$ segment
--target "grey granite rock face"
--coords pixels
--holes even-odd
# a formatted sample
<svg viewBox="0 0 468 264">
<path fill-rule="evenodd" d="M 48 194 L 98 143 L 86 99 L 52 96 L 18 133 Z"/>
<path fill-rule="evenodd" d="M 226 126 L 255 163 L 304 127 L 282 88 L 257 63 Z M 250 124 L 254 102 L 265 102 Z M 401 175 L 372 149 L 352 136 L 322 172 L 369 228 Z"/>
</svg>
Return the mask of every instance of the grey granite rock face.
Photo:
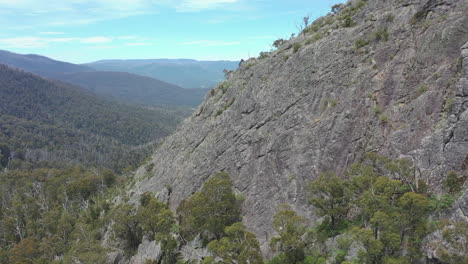
<svg viewBox="0 0 468 264">
<path fill-rule="evenodd" d="M 184 260 L 194 260 L 198 262 L 202 260 L 206 257 L 211 255 L 210 254 L 207 249 L 207 248 L 203 246 L 203 243 L 199 235 L 185 245 L 181 247 L 180 251 L 181 255 Z"/>
<path fill-rule="evenodd" d="M 141 177 L 130 192 L 137 194 L 147 191 L 159 193 L 167 187 L 171 190 L 169 200 L 171 208 L 175 209 L 181 201 L 199 189 L 212 174 L 223 170 L 232 176 L 236 189 L 244 195 L 243 222 L 256 234 L 265 251 L 272 234 L 271 219 L 280 203 L 289 203 L 302 215 L 314 220 L 314 211 L 307 203 L 306 184 L 322 172 L 331 170 L 340 175 L 366 152 L 374 151 L 386 156 L 411 158 L 418 169 L 418 178 L 425 181 L 436 191 L 440 190 L 447 170 L 464 171 L 468 165 L 468 33 L 468 2 L 464 0 L 370 0 L 353 18 L 356 25 L 348 28 L 338 26 L 338 21 L 324 26 L 324 32 L 319 40 L 311 40 L 312 35 L 303 35 L 291 40 L 278 50 L 261 59 L 251 59 L 242 63 L 238 70 L 229 74 L 229 78 L 210 93 L 197 111 L 180 126 L 175 134 L 166 139 L 153 156 L 154 171 L 150 177 Z M 388 40 L 377 40 L 376 31 L 388 33 Z M 360 38 L 369 44 L 358 48 L 355 44 Z M 301 46 L 295 53 L 293 45 L 301 42 Z M 414 18 L 418 12 L 422 14 L 420 21 Z"/>
<path fill-rule="evenodd" d="M 136 254 L 131 258 L 129 263 L 132 264 L 144 264 L 148 260 L 159 261 L 160 258 L 162 253 L 160 244 L 153 240 L 154 241 L 143 240 L 141 244 L 139 246 Z"/>
<path fill-rule="evenodd" d="M 111 252 L 106 255 L 106 264 L 128 264 L 129 261 L 125 256 L 123 252 L 115 251 L 116 252 Z"/>
</svg>

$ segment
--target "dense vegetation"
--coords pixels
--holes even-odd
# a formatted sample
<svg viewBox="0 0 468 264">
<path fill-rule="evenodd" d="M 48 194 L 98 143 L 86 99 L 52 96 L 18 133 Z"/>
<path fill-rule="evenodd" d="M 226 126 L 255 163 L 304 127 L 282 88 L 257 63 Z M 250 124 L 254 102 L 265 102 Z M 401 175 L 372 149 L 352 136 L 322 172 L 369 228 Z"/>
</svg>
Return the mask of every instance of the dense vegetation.
<svg viewBox="0 0 468 264">
<path fill-rule="evenodd" d="M 86 66 L 73 64 L 54 60 L 43 56 L 35 55 L 22 55 L 0 50 L 0 63 L 24 70 L 41 76 L 50 79 L 58 80 L 85 88 L 97 94 L 112 98 L 121 102 L 149 106 L 166 106 L 179 107 L 184 111 L 191 112 L 190 108 L 198 106 L 202 101 L 208 89 L 184 89 L 176 85 L 155 79 L 125 72 L 96 71 L 92 68 Z M 218 71 L 215 78 L 218 79 L 222 74 L 222 63 L 214 67 L 214 72 Z M 172 73 L 176 80 L 180 79 L 182 73 L 177 71 Z M 235 62 L 228 65 L 235 65 Z M 189 88 L 196 88 L 196 85 Z M 198 72 L 193 75 L 197 76 Z"/>
<path fill-rule="evenodd" d="M 11 66 L 26 70 L 26 71 L 45 76 L 52 73 L 67 73 L 74 72 L 93 71 L 93 69 L 89 67 L 58 61 L 48 58 L 43 56 L 30 54 L 26 55 L 18 54 L 2 50 L 0 50 L 0 63 Z"/>
<path fill-rule="evenodd" d="M 363 162 L 354 164 L 347 172 L 345 178 L 339 178 L 331 173 L 325 173 L 309 184 L 309 199 L 321 221 L 311 227 L 307 225 L 308 220 L 297 214 L 289 205 L 281 204 L 272 220 L 272 225 L 277 234 L 269 242 L 271 249 L 276 255 L 268 264 L 298 264 L 327 263 L 366 263 L 371 264 L 382 263 L 393 264 L 416 263 L 424 258 L 421 250 L 426 236 L 437 230 L 443 230 L 445 239 L 456 246 L 463 248 L 457 241 L 466 241 L 466 226 L 462 223 L 452 223 L 441 216 L 443 211 L 449 208 L 458 194 L 452 189 L 463 184 L 463 178 L 453 172 L 449 173 L 446 183 L 447 194 L 437 197 L 429 192 L 424 182 L 416 180 L 414 167 L 409 160 L 392 160 L 370 153 L 365 155 Z M 227 174 L 219 173 L 206 182 L 201 191 L 194 194 L 180 205 L 177 211 L 177 220 L 172 232 L 180 246 L 194 239 L 200 239 L 213 256 L 204 259 L 201 263 L 263 263 L 258 242 L 253 234 L 247 231 L 244 225 L 240 223 L 241 200 L 232 192 L 232 185 Z M 443 251 L 444 259 L 442 263 L 465 263 L 466 259 Z M 331 241 L 336 241 L 336 246 L 330 246 Z M 125 234 L 122 238 L 131 236 Z"/>
<path fill-rule="evenodd" d="M 122 165 L 136 165 L 151 152 L 151 145 L 142 146 L 138 145 L 150 143 L 169 134 L 181 120 L 184 114 L 170 110 L 160 109 L 146 109 L 124 105 L 102 99 L 82 89 L 64 84 L 46 80 L 31 74 L 12 69 L 5 66 L 0 66 L 0 130 L 0 142 L 10 154 L 8 158 L 14 160 L 8 164 L 12 168 L 21 167 L 16 163 L 27 161 L 26 167 L 38 165 L 40 161 L 48 163 L 67 163 L 81 164 L 118 169 L 122 169 Z"/>
<path fill-rule="evenodd" d="M 440 197 L 433 196 L 422 181 L 417 181 L 414 168 L 409 160 L 391 160 L 369 152 L 362 163 L 355 163 L 348 171 L 344 180 L 330 173 L 323 174 L 309 185 L 310 203 L 315 207 L 317 215 L 323 218 L 317 226 L 306 227 L 304 219 L 289 208 L 281 207 L 275 216 L 273 225 L 279 236 L 271 240 L 272 248 L 279 253 L 270 263 L 324 263 L 331 260 L 335 263 L 365 263 L 372 264 L 381 263 L 394 264 L 415 263 L 424 258 L 421 251 L 426 235 L 453 223 L 443 218 L 438 219 L 440 212 L 450 207 L 455 197 L 447 194 Z M 465 263 L 466 259 L 455 261 L 456 256 L 449 256 L 450 261 L 441 263 Z M 338 242 L 336 247 L 330 247 L 325 244 L 332 239 Z"/>
<path fill-rule="evenodd" d="M 119 250 L 130 258 L 143 240 L 155 240 L 161 244 L 161 254 L 158 260 L 150 260 L 146 263 L 195 263 L 183 260 L 179 249 L 192 240 L 198 240 L 207 247 L 211 255 L 201 260 L 202 264 L 227 263 L 311 264 L 326 263 L 379 263 L 394 264 L 415 263 L 424 258 L 421 251 L 426 236 L 433 231 L 442 230 L 445 241 L 462 251 L 467 237 L 468 226 L 463 223 L 453 223 L 443 217 L 443 211 L 449 208 L 459 193 L 453 193 L 454 184 L 459 185 L 463 178 L 452 171 L 446 182 L 446 190 L 451 193 L 438 197 L 432 195 L 422 181 L 416 182 L 413 165 L 407 160 L 392 160 L 370 153 L 361 162 L 354 164 L 347 172 L 345 178 L 340 178 L 330 173 L 323 174 L 309 184 L 309 199 L 321 221 L 311 226 L 288 205 L 280 205 L 272 220 L 272 226 L 277 234 L 269 242 L 271 249 L 277 255 L 266 263 L 261 254 L 259 243 L 241 222 L 242 196 L 234 193 L 232 181 L 227 173 L 217 173 L 206 182 L 201 189 L 180 204 L 175 215 L 166 204 L 150 193 L 141 194 L 139 202 L 131 202 L 117 187 L 125 180 L 109 171 L 89 171 L 78 167 L 64 170 L 52 169 L 39 169 L 27 171 L 10 171 L 1 175 L 0 188 L 2 203 L 0 207 L 0 263 L 71 263 L 76 260 L 85 263 L 103 263 L 108 250 L 100 246 L 104 237 L 112 237 L 107 242 L 112 251 Z M 467 263 L 465 258 L 447 252 L 441 247 L 442 263 Z M 120 192 L 119 199 L 111 199 Z"/>
<path fill-rule="evenodd" d="M 101 235 L 97 228 L 104 219 L 100 216 L 109 211 L 110 206 L 105 197 L 110 194 L 109 190 L 122 180 L 109 170 L 92 171 L 77 167 L 64 169 L 51 169 L 17 170 L 0 173 L 0 198 L 2 202 L 0 206 L 0 263 L 53 263 L 56 256 L 61 256 L 64 263 L 71 263 L 74 258 L 83 255 L 88 259 L 88 263 L 103 263 L 105 256 L 99 242 Z"/>
</svg>

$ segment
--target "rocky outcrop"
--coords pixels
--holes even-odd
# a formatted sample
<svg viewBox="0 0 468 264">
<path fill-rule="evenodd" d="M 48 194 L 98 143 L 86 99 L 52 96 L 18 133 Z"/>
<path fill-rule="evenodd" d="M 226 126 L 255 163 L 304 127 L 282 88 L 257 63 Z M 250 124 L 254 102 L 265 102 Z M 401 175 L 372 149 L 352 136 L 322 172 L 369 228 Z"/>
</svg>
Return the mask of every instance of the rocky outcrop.
<svg viewBox="0 0 468 264">
<path fill-rule="evenodd" d="M 154 261 L 158 262 L 161 257 L 162 253 L 160 244 L 153 240 L 154 241 L 149 241 L 147 240 L 145 238 L 139 246 L 136 254 L 131 258 L 129 263 L 132 264 L 145 264 L 147 260 Z"/>
<path fill-rule="evenodd" d="M 428 261 L 433 261 L 433 263 L 440 263 L 437 261 L 445 258 L 445 262 L 451 263 L 453 259 L 446 259 L 450 256 L 454 256 L 460 258 L 457 263 L 464 263 L 462 258 L 468 259 L 468 190 L 466 190 L 462 196 L 456 201 L 452 208 L 444 217 L 448 224 L 439 230 L 437 230 L 426 237 L 423 249 Z"/>
<path fill-rule="evenodd" d="M 302 214 L 314 220 L 314 212 L 307 202 L 307 183 L 322 172 L 331 170 L 340 175 L 366 152 L 374 151 L 386 156 L 411 158 L 418 169 L 418 178 L 428 183 L 435 191 L 439 190 L 447 170 L 461 171 L 468 168 L 468 34 L 468 3 L 464 0 L 369 0 L 365 2 L 350 1 L 345 8 L 356 6 L 351 23 L 344 25 L 339 13 L 322 19 L 311 26 L 316 28 L 286 42 L 278 50 L 244 62 L 227 79 L 211 92 L 196 112 L 181 125 L 176 133 L 165 140 L 153 156 L 154 170 L 149 177 L 140 178 L 131 191 L 135 196 L 146 191 L 159 192 L 166 188 L 171 190 L 169 199 L 171 208 L 176 208 L 180 201 L 199 189 L 209 176 L 218 171 L 228 172 L 232 176 L 236 189 L 245 196 L 243 221 L 264 245 L 272 235 L 271 220 L 279 203 L 287 203 Z"/>
<path fill-rule="evenodd" d="M 196 238 L 181 247 L 180 251 L 181 255 L 184 260 L 191 260 L 200 261 L 204 259 L 205 257 L 210 256 L 210 255 L 207 248 L 203 245 L 203 241 L 201 239 L 199 234 Z"/>
</svg>

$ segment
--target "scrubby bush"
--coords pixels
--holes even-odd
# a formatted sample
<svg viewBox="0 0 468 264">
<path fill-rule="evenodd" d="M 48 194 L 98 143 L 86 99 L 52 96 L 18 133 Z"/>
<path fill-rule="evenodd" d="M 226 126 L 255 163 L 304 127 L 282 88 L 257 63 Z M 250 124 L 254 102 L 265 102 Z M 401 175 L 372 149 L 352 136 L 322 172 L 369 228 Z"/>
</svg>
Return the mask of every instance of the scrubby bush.
<svg viewBox="0 0 468 264">
<path fill-rule="evenodd" d="M 278 49 L 286 42 L 284 39 L 280 38 L 280 39 L 275 40 L 273 44 L 273 48 L 274 47 Z"/>
<path fill-rule="evenodd" d="M 297 214 L 289 205 L 282 204 L 273 218 L 273 229 L 277 232 L 278 236 L 271 238 L 270 245 L 273 250 L 280 253 L 271 263 L 299 263 L 304 260 L 305 256 L 304 250 L 305 244 L 302 238 L 306 230 L 305 227 L 305 219 Z"/>
<path fill-rule="evenodd" d="M 226 236 L 218 240 L 211 241 L 208 245 L 208 249 L 213 254 L 213 258 L 205 263 L 239 263 L 262 264 L 263 260 L 261 253 L 259 244 L 254 234 L 247 231 L 245 226 L 242 223 L 238 222 L 230 226 L 225 228 L 225 232 Z M 216 261 L 213 259 L 220 259 L 220 261 Z"/>
<path fill-rule="evenodd" d="M 418 88 L 417 93 L 418 96 L 423 94 L 428 91 L 428 89 L 427 85 L 424 84 L 422 85 Z"/>
<path fill-rule="evenodd" d="M 370 43 L 367 40 L 363 39 L 357 39 L 354 44 L 355 51 L 356 50 L 357 50 L 363 47 L 368 45 Z"/>
<path fill-rule="evenodd" d="M 461 176 L 460 176 L 454 171 L 450 171 L 447 175 L 445 182 L 445 186 L 447 190 L 450 194 L 455 194 L 461 191 L 463 186 L 466 179 L 465 177 Z"/>
<path fill-rule="evenodd" d="M 178 209 L 178 214 L 181 231 L 182 236 L 188 240 L 192 239 L 197 234 L 201 234 L 202 238 L 206 242 L 215 239 L 219 239 L 224 236 L 224 228 L 236 222 L 240 221 L 240 216 L 241 210 L 240 203 L 237 199 L 232 189 L 232 182 L 228 173 L 219 172 L 204 184 L 201 191 L 197 192 L 181 203 Z"/>
<path fill-rule="evenodd" d="M 376 41 L 382 41 L 380 40 L 388 41 L 389 36 L 388 32 L 386 28 L 385 28 L 377 30 L 373 34 L 373 39 Z"/>
<path fill-rule="evenodd" d="M 302 46 L 302 44 L 298 42 L 297 42 L 293 44 L 293 51 L 294 53 L 298 51 Z"/>
</svg>

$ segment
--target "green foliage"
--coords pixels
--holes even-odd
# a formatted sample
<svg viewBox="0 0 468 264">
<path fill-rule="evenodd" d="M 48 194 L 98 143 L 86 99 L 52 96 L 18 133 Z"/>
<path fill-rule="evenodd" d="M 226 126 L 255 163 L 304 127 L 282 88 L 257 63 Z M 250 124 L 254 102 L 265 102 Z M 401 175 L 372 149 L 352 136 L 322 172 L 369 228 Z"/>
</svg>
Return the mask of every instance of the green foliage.
<svg viewBox="0 0 468 264">
<path fill-rule="evenodd" d="M 425 18 L 426 14 L 426 12 L 422 10 L 418 11 L 412 16 L 412 17 L 410 21 L 411 24 L 416 24 L 423 20 Z"/>
<path fill-rule="evenodd" d="M 377 104 L 374 108 L 373 110 L 376 115 L 380 115 L 382 113 L 382 109 L 380 105 Z"/>
<path fill-rule="evenodd" d="M 212 263 L 253 264 L 259 264 L 263 263 L 263 259 L 261 255 L 259 244 L 253 233 L 247 231 L 245 226 L 239 222 L 225 228 L 225 232 L 226 236 L 218 240 L 211 241 L 208 245 L 208 249 L 213 255 L 215 259 L 220 259 L 220 261 L 216 261 L 212 260 Z"/>
<path fill-rule="evenodd" d="M 304 260 L 304 249 L 305 245 L 302 238 L 305 232 L 305 219 L 299 215 L 286 204 L 282 204 L 273 218 L 273 229 L 277 232 L 278 236 L 274 237 L 270 240 L 270 245 L 273 250 L 280 253 L 279 259 L 281 259 L 282 263 L 299 263 Z M 275 264 L 280 262 L 271 262 Z"/>
<path fill-rule="evenodd" d="M 0 141 L 3 145 L 7 145 L 10 151 L 17 153 L 9 164 L 9 169 L 28 167 L 63 167 L 72 164 L 80 164 L 92 167 L 109 168 L 119 171 L 129 165 L 136 166 L 146 156 L 151 152 L 153 143 L 139 148 L 133 146 L 150 143 L 155 140 L 168 135 L 188 113 L 182 111 L 156 108 L 149 109 L 112 102 L 93 95 L 84 90 L 61 83 L 51 81 L 23 72 L 11 69 L 6 66 L 0 66 L 0 78 L 2 82 L 0 89 L 0 97 L 3 101 L 0 111 Z M 2 149 L 0 167 L 6 167 L 6 159 L 11 157 Z"/>
<path fill-rule="evenodd" d="M 367 0 L 361 0 L 352 5 L 351 5 L 341 10 L 338 19 L 341 20 L 344 27 L 351 27 L 355 25 L 354 20 L 353 22 L 352 17 L 356 15 L 367 3 Z"/>
<path fill-rule="evenodd" d="M 421 194 L 410 192 L 406 192 L 403 196 L 399 198 L 397 202 L 398 208 L 402 215 L 402 219 L 407 227 L 412 228 L 413 233 L 419 232 L 423 232 L 424 225 L 422 225 L 426 219 L 428 215 L 430 207 L 430 202 L 427 196 Z"/>
<path fill-rule="evenodd" d="M 177 241 L 172 234 L 160 233 L 156 236 L 156 240 L 161 243 L 161 248 L 162 252 L 161 259 L 159 263 L 164 264 L 171 264 L 176 263 L 179 257 L 178 247 L 178 243 Z"/>
<path fill-rule="evenodd" d="M 372 38 L 376 41 L 382 41 L 380 40 L 388 41 L 389 36 L 388 32 L 386 28 L 382 28 L 384 29 L 380 29 L 374 32 Z"/>
<path fill-rule="evenodd" d="M 105 175 L 112 172 L 106 171 L 89 171 L 76 166 L 75 168 L 57 169 L 11 170 L 7 172 L 0 173 L 0 198 L 3 202 L 0 206 L 0 243 L 1 263 L 10 263 L 4 260 L 10 258 L 11 263 L 51 263 L 56 256 L 62 256 L 66 259 L 73 258 L 78 259 L 83 263 L 102 263 L 103 249 L 99 246 L 104 224 L 107 223 L 106 215 L 109 210 L 109 205 L 105 200 L 105 193 L 115 184 L 105 183 Z M 24 257 L 31 260 L 23 262 Z"/>
<path fill-rule="evenodd" d="M 447 112 L 451 112 L 453 107 L 455 103 L 455 98 L 453 97 L 449 98 L 445 101 L 444 107 L 444 111 Z"/>
<path fill-rule="evenodd" d="M 332 108 L 336 106 L 338 103 L 339 102 L 335 99 L 329 98 L 331 97 L 327 97 L 322 101 L 321 110 L 323 111 L 327 109 L 328 107 L 332 107 Z"/>
<path fill-rule="evenodd" d="M 419 96 L 423 94 L 428 91 L 428 89 L 427 85 L 424 84 L 420 86 L 417 91 L 417 95 Z"/>
<path fill-rule="evenodd" d="M 409 264 L 411 263 L 408 258 L 404 257 L 390 257 L 388 256 L 383 258 L 383 264 Z"/>
<path fill-rule="evenodd" d="M 355 25 L 353 24 L 355 24 L 350 15 L 345 15 L 343 18 L 343 26 L 346 27 L 351 27 Z"/>
<path fill-rule="evenodd" d="M 233 105 L 236 99 L 236 97 L 234 97 L 228 102 L 226 104 L 225 102 L 223 107 L 217 111 L 215 116 L 219 116 L 220 115 L 225 111 L 231 106 L 232 106 L 232 103 Z"/>
<path fill-rule="evenodd" d="M 22 264 L 33 263 L 36 261 L 32 261 L 40 257 L 41 253 L 39 249 L 39 244 L 37 240 L 33 238 L 24 238 L 26 239 L 22 239 L 19 243 L 14 245 L 12 249 L 10 250 L 9 263 L 18 263 Z"/>
<path fill-rule="evenodd" d="M 137 211 L 133 205 L 127 203 L 121 204 L 113 210 L 114 213 L 112 217 L 113 222 L 112 229 L 115 236 L 123 244 L 123 248 L 129 256 L 133 254 L 141 242 L 145 234 L 149 239 L 158 241 L 161 245 L 161 258 L 159 263 L 166 264 L 175 263 L 179 255 L 177 250 L 178 248 L 178 242 L 173 234 L 175 223 L 175 218 L 172 212 L 167 205 L 159 201 L 150 193 L 143 193 L 140 197 L 140 205 Z"/>
<path fill-rule="evenodd" d="M 368 228 L 361 228 L 355 227 L 352 231 L 356 239 L 356 240 L 360 241 L 365 249 L 365 251 L 360 250 L 358 256 L 361 263 L 378 263 L 378 259 L 380 258 L 383 251 L 384 247 L 383 243 L 374 237 L 374 234 L 372 230 Z"/>
<path fill-rule="evenodd" d="M 421 244 L 425 236 L 430 232 L 429 225 L 429 213 L 439 209 L 434 208 L 446 208 L 454 200 L 444 197 L 439 200 L 429 199 L 425 186 L 422 182 L 416 182 L 414 165 L 407 159 L 392 160 L 372 153 L 367 153 L 362 157 L 362 162 L 352 165 L 346 173 L 347 178 L 341 179 L 330 173 L 323 175 L 318 179 L 310 183 L 309 192 L 311 202 L 316 208 L 317 215 L 324 217 L 324 221 L 307 234 L 307 247 L 312 251 L 311 256 L 320 256 L 327 255 L 337 263 L 351 263 L 344 260 L 350 245 L 349 234 L 352 234 L 352 240 L 360 243 L 364 247 L 359 253 L 358 263 L 412 263 L 421 258 Z M 333 252 L 323 252 L 323 247 L 319 245 L 324 242 L 328 237 L 342 234 L 349 231 L 338 240 L 339 247 Z M 332 219 L 339 219 L 341 224 L 332 224 Z"/>
<path fill-rule="evenodd" d="M 370 43 L 367 40 L 363 39 L 357 39 L 354 44 L 354 49 L 357 50 L 363 47 L 368 45 Z"/>
<path fill-rule="evenodd" d="M 389 14 L 385 16 L 385 21 L 390 23 L 394 21 L 395 17 L 393 14 Z"/>
<path fill-rule="evenodd" d="M 94 241 L 90 243 L 89 240 L 78 240 L 72 247 L 64 258 L 66 263 L 72 263 L 78 261 L 83 264 L 106 263 L 106 250 L 102 248 L 99 241 Z"/>
<path fill-rule="evenodd" d="M 225 81 L 219 84 L 217 89 L 218 89 L 223 93 L 221 94 L 227 93 L 225 92 L 229 89 L 230 85 L 227 81 Z"/>
<path fill-rule="evenodd" d="M 431 211 L 436 213 L 442 210 L 443 210 L 447 209 L 451 207 L 455 201 L 455 200 L 452 196 L 444 194 L 439 198 L 432 196 L 431 195 L 430 202 Z"/>
<path fill-rule="evenodd" d="M 261 59 L 268 58 L 269 57 L 269 53 L 267 52 L 260 52 L 259 57 L 257 58 Z"/>
<path fill-rule="evenodd" d="M 209 93 L 210 97 L 211 97 L 215 96 L 217 91 L 216 88 L 212 88 Z"/>
<path fill-rule="evenodd" d="M 280 39 L 275 40 L 273 44 L 273 48 L 274 46 L 277 50 L 278 49 L 286 42 L 284 39 L 280 38 Z"/>
<path fill-rule="evenodd" d="M 303 262 L 305 264 L 326 264 L 326 258 L 322 256 L 306 256 L 306 257 Z"/>
<path fill-rule="evenodd" d="M 151 194 L 146 193 L 141 196 L 141 205 L 138 210 L 137 215 L 138 221 L 144 234 L 147 234 L 151 238 L 155 239 L 157 234 L 162 235 L 166 235 L 170 234 L 172 226 L 175 224 L 175 219 L 171 210 L 163 203 L 158 201 L 155 197 L 151 197 Z"/>
<path fill-rule="evenodd" d="M 333 16 L 326 16 L 323 23 L 325 24 L 323 25 L 329 25 L 334 23 L 335 19 Z"/>
<path fill-rule="evenodd" d="M 108 187 L 110 187 L 116 183 L 117 177 L 112 171 L 108 169 L 104 169 L 101 173 L 101 176 L 105 185 Z"/>
<path fill-rule="evenodd" d="M 463 68 L 463 57 L 461 56 L 457 58 L 456 63 L 457 72 L 461 72 Z"/>
<path fill-rule="evenodd" d="M 293 44 L 293 52 L 296 53 L 302 46 L 302 44 L 298 42 L 297 42 Z"/>
<path fill-rule="evenodd" d="M 389 120 L 387 115 L 380 115 L 380 121 L 385 124 L 389 124 Z"/>
<path fill-rule="evenodd" d="M 326 228 L 329 230 L 328 236 L 335 236 L 344 226 L 344 221 L 350 208 L 351 193 L 346 182 L 342 180 L 332 173 L 324 173 L 316 180 L 310 183 L 308 187 L 309 189 L 309 201 L 316 209 L 317 214 L 320 216 L 325 216 L 329 218 L 321 226 L 330 225 Z"/>
<path fill-rule="evenodd" d="M 331 7 L 331 11 L 333 14 L 337 14 L 343 7 L 343 4 L 336 4 Z"/>
<path fill-rule="evenodd" d="M 124 247 L 126 251 L 130 254 L 136 250 L 141 242 L 143 234 L 140 226 L 138 217 L 135 213 L 132 206 L 129 204 L 122 204 L 115 208 L 113 217 L 114 223 L 112 227 L 115 237 L 124 242 Z"/>
<path fill-rule="evenodd" d="M 215 174 L 212 178 L 205 183 L 200 191 L 192 195 L 188 200 L 181 202 L 178 209 L 178 214 L 181 231 L 181 235 L 188 240 L 192 238 L 197 234 L 201 234 L 203 239 L 207 241 L 214 239 L 220 239 L 224 234 L 225 227 L 239 221 L 241 211 L 240 204 L 232 190 L 232 181 L 227 173 L 220 172 Z"/>
<path fill-rule="evenodd" d="M 455 194 L 461 191 L 464 184 L 466 180 L 466 177 L 462 176 L 460 176 L 454 171 L 450 171 L 447 175 L 445 182 L 445 187 L 450 194 Z"/>
<path fill-rule="evenodd" d="M 363 8 L 367 3 L 367 0 L 359 0 L 355 6 L 354 7 L 355 9 L 359 10 Z"/>
<path fill-rule="evenodd" d="M 4 167 L 8 167 L 7 166 L 10 160 L 11 156 L 11 152 L 9 146 L 5 144 L 0 144 L 0 168 Z"/>
<path fill-rule="evenodd" d="M 389 36 L 388 32 L 386 28 L 382 28 L 363 38 L 360 38 L 355 41 L 354 46 L 354 50 L 358 50 L 368 45 L 373 41 L 378 42 L 383 40 L 384 41 L 388 41 Z"/>
<path fill-rule="evenodd" d="M 468 263 L 468 249 L 466 246 L 466 241 L 468 241 L 468 223 L 463 221 L 459 222 L 451 223 L 451 225 L 443 229 L 443 237 L 445 241 L 444 245 L 438 248 L 437 252 L 441 257 L 440 259 L 442 264 L 461 264 Z M 450 252 L 446 247 L 451 248 Z"/>
</svg>

